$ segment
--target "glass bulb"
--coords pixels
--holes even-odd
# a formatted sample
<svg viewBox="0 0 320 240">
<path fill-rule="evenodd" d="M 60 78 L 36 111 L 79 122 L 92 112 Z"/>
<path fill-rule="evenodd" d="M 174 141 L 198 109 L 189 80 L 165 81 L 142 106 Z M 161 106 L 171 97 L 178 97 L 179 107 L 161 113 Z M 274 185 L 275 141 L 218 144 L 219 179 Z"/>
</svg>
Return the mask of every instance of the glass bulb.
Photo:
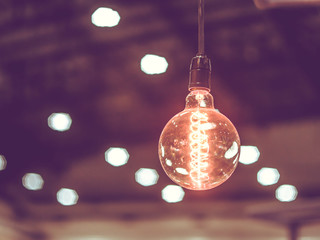
<svg viewBox="0 0 320 240">
<path fill-rule="evenodd" d="M 164 170 L 171 180 L 182 187 L 193 190 L 207 190 L 218 186 L 224 182 L 231 176 L 235 169 L 239 160 L 240 150 L 240 140 L 237 131 L 229 119 L 214 109 L 213 98 L 209 91 L 201 89 L 193 89 L 186 98 L 186 106 L 184 110 L 173 117 L 166 125 L 161 134 L 159 142 L 159 157 Z"/>
</svg>

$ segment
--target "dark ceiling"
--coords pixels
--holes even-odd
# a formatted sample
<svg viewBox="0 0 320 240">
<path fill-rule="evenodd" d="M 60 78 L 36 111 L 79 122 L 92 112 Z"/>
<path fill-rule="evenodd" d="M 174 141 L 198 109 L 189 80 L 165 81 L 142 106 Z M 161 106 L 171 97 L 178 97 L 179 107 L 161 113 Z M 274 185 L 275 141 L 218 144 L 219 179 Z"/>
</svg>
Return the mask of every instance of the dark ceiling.
<svg viewBox="0 0 320 240">
<path fill-rule="evenodd" d="M 160 191 L 165 185 L 171 183 L 162 171 L 157 156 L 157 142 L 163 126 L 176 113 L 183 109 L 187 88 L 189 64 L 197 49 L 197 0 L 173 0 L 150 1 L 142 0 L 92 1 L 78 0 L 60 1 L 1 1 L 0 2 L 0 152 L 8 161 L 7 168 L 0 173 L 0 196 L 21 211 L 25 202 L 56 202 L 55 195 L 61 186 L 77 189 L 81 202 L 161 200 Z M 256 172 L 263 166 L 277 167 L 286 180 L 300 186 L 299 196 L 309 198 L 320 196 L 319 176 L 309 179 L 319 166 L 318 147 L 320 88 L 320 11 L 318 7 L 258 10 L 252 0 L 207 0 L 206 5 L 205 39 L 207 55 L 212 59 L 214 71 L 212 89 L 216 107 L 231 119 L 238 129 L 243 145 L 257 145 L 261 153 L 261 160 L 253 166 L 240 166 L 231 180 L 215 190 L 200 193 L 187 191 L 186 199 L 210 198 L 239 199 L 273 198 L 273 188 L 263 189 L 256 181 Z M 121 17 L 119 25 L 113 28 L 98 28 L 92 24 L 90 18 L 95 9 L 102 6 L 110 7 L 118 11 Z M 140 59 L 148 53 L 164 56 L 169 64 L 168 72 L 161 75 L 147 75 L 140 70 Z M 110 167 L 104 160 L 104 151 L 113 146 L 126 147 L 130 155 L 129 164 L 119 168 Z M 134 183 L 134 173 L 141 167 L 151 167 L 157 169 L 160 175 L 159 184 L 148 189 Z M 69 132 L 54 132 L 47 126 L 47 117 L 54 112 L 68 112 L 74 121 Z M 37 192 L 32 192 L 22 188 L 21 179 L 26 172 L 36 172 L 41 174 L 45 181 L 44 190 Z M 315 150 L 304 159 L 300 159 L 309 149 Z"/>
</svg>

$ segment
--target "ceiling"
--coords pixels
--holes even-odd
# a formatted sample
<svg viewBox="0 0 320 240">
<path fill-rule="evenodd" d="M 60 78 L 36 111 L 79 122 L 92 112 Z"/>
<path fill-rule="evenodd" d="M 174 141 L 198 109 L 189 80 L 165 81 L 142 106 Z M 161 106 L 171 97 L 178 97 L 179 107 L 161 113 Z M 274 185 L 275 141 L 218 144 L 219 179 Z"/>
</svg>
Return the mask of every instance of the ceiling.
<svg viewBox="0 0 320 240">
<path fill-rule="evenodd" d="M 18 218 L 33 218 L 32 204 L 58 205 L 55 194 L 62 186 L 74 189 L 79 193 L 79 202 L 85 204 L 96 204 L 120 202 L 138 202 L 162 203 L 161 189 L 171 182 L 162 171 L 157 154 L 157 144 L 162 128 L 171 117 L 184 108 L 184 100 L 187 94 L 188 71 L 191 58 L 195 56 L 197 47 L 197 1 L 176 0 L 148 1 L 144 0 L 90 1 L 79 0 L 59 1 L 15 1 L 0 1 L 0 153 L 7 158 L 7 168 L 0 172 L 0 197 L 12 207 Z M 216 189 L 204 192 L 194 192 L 186 190 L 185 202 L 208 201 L 248 201 L 273 200 L 276 187 L 282 184 L 294 184 L 299 191 L 298 199 L 317 200 L 320 195 L 319 157 L 320 111 L 320 67 L 320 7 L 281 8 L 259 11 L 251 0 L 207 0 L 206 4 L 205 37 L 206 52 L 213 62 L 213 77 L 212 90 L 216 108 L 229 117 L 237 128 L 243 145 L 253 145 L 259 148 L 261 156 L 258 162 L 250 166 L 240 165 L 230 180 Z M 113 28 L 98 28 L 91 23 L 91 14 L 100 6 L 110 7 L 118 11 L 121 17 L 119 25 Z M 159 75 L 147 75 L 140 70 L 140 60 L 147 53 L 155 54 L 165 57 L 169 64 L 167 72 Z M 125 147 L 130 155 L 128 164 L 118 169 L 104 162 L 104 152 L 110 147 Z M 63 132 L 52 131 L 47 125 L 47 117 L 54 112 L 66 112 L 70 114 L 73 122 L 69 131 Z M 141 167 L 155 168 L 160 176 L 158 184 L 147 189 L 134 182 L 134 173 Z M 256 174 L 261 167 L 276 167 L 281 175 L 279 184 L 264 188 L 256 182 Z M 35 172 L 41 174 L 45 182 L 43 190 L 35 192 L 26 190 L 20 182 L 26 172 Z"/>
</svg>

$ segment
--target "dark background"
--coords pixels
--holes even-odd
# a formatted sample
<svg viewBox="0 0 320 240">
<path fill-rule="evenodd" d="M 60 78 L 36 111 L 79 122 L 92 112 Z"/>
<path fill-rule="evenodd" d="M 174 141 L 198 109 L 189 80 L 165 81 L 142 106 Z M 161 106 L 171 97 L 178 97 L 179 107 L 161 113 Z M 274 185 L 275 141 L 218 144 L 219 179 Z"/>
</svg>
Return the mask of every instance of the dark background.
<svg viewBox="0 0 320 240">
<path fill-rule="evenodd" d="M 161 189 L 172 183 L 162 171 L 157 154 L 157 144 L 162 128 L 172 116 L 183 109 L 187 89 L 189 64 L 197 49 L 197 0 L 168 0 L 156 1 L 132 0 L 86 1 L 82 0 L 54 1 L 2 1 L 0 7 L 0 152 L 7 160 L 7 168 L 0 172 L 0 196 L 6 209 L 11 209 L 10 221 L 30 224 L 43 221 L 73 222 L 69 219 L 87 219 L 86 216 L 133 221 L 141 215 L 158 220 L 170 216 L 175 210 L 182 213 L 189 209 L 194 224 L 205 217 L 257 217 L 291 225 L 319 219 L 320 176 L 319 172 L 320 96 L 320 7 L 281 8 L 265 10 L 258 10 L 251 0 L 224 0 L 206 1 L 205 42 L 206 52 L 213 62 L 212 93 L 215 99 L 215 106 L 231 120 L 237 128 L 243 145 L 253 145 L 258 147 L 261 153 L 259 161 L 251 166 L 240 165 L 230 180 L 216 189 L 204 192 L 194 192 L 186 190 L 184 201 L 172 207 L 161 200 Z M 98 28 L 91 23 L 91 14 L 99 7 L 109 7 L 118 11 L 121 17 L 119 25 L 113 28 Z M 140 70 L 140 60 L 146 54 L 155 54 L 165 57 L 169 64 L 168 71 L 160 75 L 147 75 Z M 130 155 L 128 164 L 116 169 L 104 161 L 104 152 L 110 147 L 125 147 Z M 70 131 L 57 133 L 47 126 L 47 117 L 54 112 L 68 112 L 73 121 Z M 155 168 L 160 176 L 158 184 L 146 189 L 135 182 L 134 173 L 141 167 Z M 299 193 L 296 202 L 280 205 L 274 198 L 274 191 L 280 184 L 291 184 L 297 187 Z M 262 167 L 273 167 L 278 169 L 281 175 L 278 184 L 266 188 L 256 182 L 256 173 Z M 63 207 L 56 200 L 56 193 L 62 186 L 74 189 L 79 193 L 78 206 Z M 25 189 L 20 181 L 26 172 L 35 172 L 41 174 L 44 180 L 44 189 L 36 192 Z M 25 239 L 55 239 L 50 227 L 37 229 L 26 227 L 30 233 Z M 271 204 L 249 213 L 243 209 L 261 202 Z M 265 234 L 258 226 L 256 239 Z M 151 209 L 165 209 L 158 212 L 147 211 L 149 204 Z M 102 213 L 105 209 L 112 209 L 110 215 Z M 177 234 L 168 232 L 169 236 L 178 239 Z M 133 237 L 138 230 L 121 239 Z M 221 213 L 213 206 L 221 204 Z M 236 232 L 229 239 L 239 239 Z M 230 211 L 235 208 L 242 212 Z M 164 236 L 159 239 L 172 239 Z M 296 215 L 292 209 L 298 209 Z M 270 236 L 265 239 L 277 239 Z"/>
</svg>

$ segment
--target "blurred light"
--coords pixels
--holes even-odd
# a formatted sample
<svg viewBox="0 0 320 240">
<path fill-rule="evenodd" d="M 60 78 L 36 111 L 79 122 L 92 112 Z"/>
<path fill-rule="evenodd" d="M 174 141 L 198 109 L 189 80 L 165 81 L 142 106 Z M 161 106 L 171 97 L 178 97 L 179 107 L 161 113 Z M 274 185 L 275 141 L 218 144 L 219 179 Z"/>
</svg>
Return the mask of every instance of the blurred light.
<svg viewBox="0 0 320 240">
<path fill-rule="evenodd" d="M 78 196 L 77 192 L 74 190 L 65 188 L 61 188 L 57 193 L 57 199 L 59 203 L 65 206 L 69 206 L 74 205 L 77 203 L 79 197 Z"/>
<path fill-rule="evenodd" d="M 24 187 L 29 190 L 38 190 L 42 189 L 44 182 L 42 178 L 39 174 L 33 173 L 28 173 L 23 176 L 22 181 Z"/>
<path fill-rule="evenodd" d="M 290 202 L 295 200 L 298 194 L 298 192 L 295 186 L 291 185 L 284 184 L 286 185 L 284 185 L 279 186 L 276 190 L 276 197 L 279 201 L 284 202 Z"/>
<path fill-rule="evenodd" d="M 105 160 L 110 164 L 113 166 L 118 167 L 124 165 L 128 162 L 129 156 L 129 155 L 126 149 L 124 148 L 116 148 L 110 147 L 105 153 Z"/>
<path fill-rule="evenodd" d="M 140 168 L 135 174 L 135 178 L 136 182 L 142 185 L 143 186 L 151 186 L 156 184 L 159 178 L 159 176 L 156 170 L 152 169 L 144 168 Z"/>
<path fill-rule="evenodd" d="M 257 180 L 261 185 L 266 186 L 272 185 L 277 183 L 280 177 L 280 175 L 277 169 L 273 168 L 261 168 L 257 174 Z"/>
<path fill-rule="evenodd" d="M 160 74 L 166 72 L 166 71 L 168 67 L 168 63 L 164 57 L 156 56 L 158 55 L 146 54 L 141 60 L 140 66 L 141 64 L 141 69 L 144 73 L 152 75 L 153 74 Z"/>
<path fill-rule="evenodd" d="M 48 124 L 51 129 L 58 131 L 64 131 L 69 130 L 72 123 L 72 120 L 69 114 L 65 113 L 54 113 L 50 115 L 48 119 Z"/>
<path fill-rule="evenodd" d="M 7 164 L 7 162 L 4 156 L 2 155 L 0 155 L 0 171 L 5 169 Z"/>
<path fill-rule="evenodd" d="M 100 7 L 92 14 L 91 19 L 92 22 L 95 26 L 100 27 L 112 27 L 117 26 L 120 20 L 120 16 L 118 12 L 110 8 Z"/>
<path fill-rule="evenodd" d="M 181 186 L 173 185 L 167 185 L 162 191 L 162 199 L 169 203 L 174 203 L 182 201 L 184 197 L 185 193 Z"/>
<path fill-rule="evenodd" d="M 257 147 L 255 146 L 241 146 L 239 162 L 246 165 L 252 164 L 258 161 L 260 154 L 260 153 Z"/>
</svg>

